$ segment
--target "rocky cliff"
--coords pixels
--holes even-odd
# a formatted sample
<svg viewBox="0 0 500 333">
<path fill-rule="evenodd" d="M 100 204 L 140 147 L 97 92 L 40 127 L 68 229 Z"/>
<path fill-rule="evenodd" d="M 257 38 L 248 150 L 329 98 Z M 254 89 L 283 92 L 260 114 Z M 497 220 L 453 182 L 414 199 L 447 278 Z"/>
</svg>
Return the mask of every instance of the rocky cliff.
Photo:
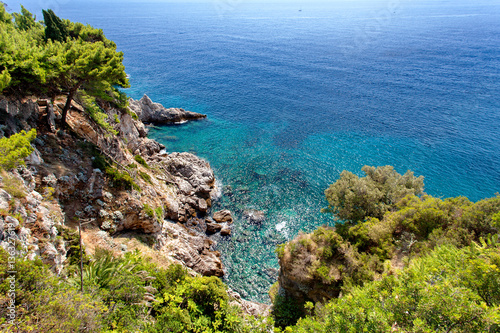
<svg viewBox="0 0 500 333">
<path fill-rule="evenodd" d="M 70 131 L 57 130 L 56 123 L 64 101 L 56 99 L 54 103 L 34 98 L 19 100 L 10 100 L 3 98 L 0 102 L 1 131 L 7 136 L 24 129 L 37 128 L 38 136 L 34 143 L 36 150 L 28 160 L 28 166 L 13 173 L 13 177 L 23 182 L 27 196 L 15 202 L 14 212 L 20 211 L 22 220 L 16 230 L 24 238 L 31 253 L 42 254 L 36 245 L 42 237 L 49 243 L 57 238 L 56 226 L 74 227 L 77 220 L 85 221 L 86 229 L 99 228 L 113 235 L 123 231 L 132 230 L 153 235 L 158 252 L 175 262 L 179 262 L 201 274 L 221 276 L 225 273 L 217 251 L 213 251 L 213 242 L 205 235 L 206 227 L 205 221 L 214 222 L 210 216 L 210 207 L 216 193 L 215 177 L 208 163 L 189 153 L 166 153 L 162 145 L 146 137 L 147 129 L 141 121 L 135 120 L 132 112 L 124 112 L 112 107 L 103 107 L 109 119 L 115 119 L 112 125 L 119 135 L 112 135 L 93 121 L 78 103 L 73 103 L 67 119 Z M 121 175 L 128 175 L 138 187 L 126 189 L 117 185 L 110 170 Z M 38 238 L 28 233 L 29 227 L 39 225 L 43 232 Z M 60 251 L 56 271 L 60 269 L 60 264 L 64 259 L 64 245 L 53 246 Z M 7 207 L 10 199 L 9 194 L 3 190 L 3 205 Z M 107 160 L 108 168 L 96 166 L 96 160 Z M 51 256 L 57 256 L 51 247 Z"/>
<path fill-rule="evenodd" d="M 67 117 L 68 130 L 60 130 L 58 124 L 65 97 L 56 98 L 53 102 L 39 98 L 10 99 L 0 96 L 0 130 L 6 137 L 24 129 L 36 128 L 38 134 L 33 144 L 35 151 L 26 161 L 27 165 L 3 177 L 1 182 L 0 205 L 5 213 L 0 219 L 0 243 L 5 249 L 9 228 L 26 251 L 17 255 L 30 258 L 39 256 L 59 274 L 63 269 L 69 246 L 63 234 L 74 233 L 80 221 L 83 226 L 83 239 L 87 248 L 104 247 L 119 253 L 137 247 L 163 263 L 181 263 L 195 274 L 224 276 L 224 268 L 218 252 L 214 250 L 214 242 L 207 236 L 217 232 L 227 236 L 231 234 L 232 215 L 229 211 L 211 212 L 211 206 L 218 192 L 213 171 L 207 162 L 189 153 L 167 153 L 164 146 L 147 137 L 148 129 L 136 115 L 134 109 L 144 119 L 154 122 L 168 119 L 177 122 L 201 117 L 179 109 L 166 109 L 145 96 L 139 101 L 131 101 L 130 109 L 122 110 L 105 103 L 100 105 L 112 127 L 107 129 L 99 126 L 77 102 L 73 102 Z M 244 301 L 237 294 L 233 299 L 251 314 L 263 313 L 268 307 Z M 18 199 L 5 190 L 14 181 L 23 193 Z M 131 233 L 141 242 L 122 242 L 122 235 Z M 158 111 L 164 116 L 150 115 Z"/>
</svg>

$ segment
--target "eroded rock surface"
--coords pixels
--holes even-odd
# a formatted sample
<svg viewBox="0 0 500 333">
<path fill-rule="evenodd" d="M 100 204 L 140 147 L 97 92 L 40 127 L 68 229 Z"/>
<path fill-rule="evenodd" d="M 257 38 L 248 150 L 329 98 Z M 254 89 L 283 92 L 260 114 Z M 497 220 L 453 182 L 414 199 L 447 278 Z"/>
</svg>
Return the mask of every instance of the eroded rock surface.
<svg viewBox="0 0 500 333">
<path fill-rule="evenodd" d="M 183 122 L 188 120 L 192 120 L 206 118 L 206 115 L 184 110 L 180 108 L 166 108 L 158 103 L 154 103 L 146 94 L 139 100 L 130 99 L 129 101 L 130 109 L 135 112 L 141 121 L 146 123 L 161 124 L 166 124 Z"/>
</svg>

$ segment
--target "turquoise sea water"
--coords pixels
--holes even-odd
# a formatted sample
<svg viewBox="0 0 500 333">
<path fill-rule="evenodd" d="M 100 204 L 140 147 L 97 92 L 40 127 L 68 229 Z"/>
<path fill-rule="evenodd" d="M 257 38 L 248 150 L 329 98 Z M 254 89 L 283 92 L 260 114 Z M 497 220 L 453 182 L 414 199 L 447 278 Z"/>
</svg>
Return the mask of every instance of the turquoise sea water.
<svg viewBox="0 0 500 333">
<path fill-rule="evenodd" d="M 200 3 L 50 2 L 59 16 L 101 27 L 125 54 L 125 63 L 132 87 L 126 93 L 137 99 L 144 93 L 166 106 L 179 107 L 208 114 L 207 120 L 153 129 L 149 135 L 165 144 L 168 151 L 190 151 L 206 159 L 214 169 L 223 194 L 215 209 L 227 208 L 233 211 L 236 219 L 232 237 L 217 240 L 227 270 L 226 279 L 232 287 L 250 299 L 265 301 L 268 287 L 276 278 L 277 260 L 273 252 L 276 245 L 294 236 L 300 231 L 310 231 L 322 224 L 334 224 L 332 217 L 319 212 L 327 204 L 322 193 L 345 169 L 361 175 L 362 165 L 393 165 L 401 174 L 410 168 L 418 175 L 425 175 L 426 193 L 442 197 L 464 195 L 473 200 L 494 196 L 500 189 L 500 5 L 497 1 L 340 1 L 318 3 L 303 2 L 269 4 L 235 0 Z M 267 217 L 262 225 L 251 225 L 242 217 L 247 209 L 263 210 Z M 41 2 L 36 2 L 29 10 L 37 11 Z"/>
</svg>

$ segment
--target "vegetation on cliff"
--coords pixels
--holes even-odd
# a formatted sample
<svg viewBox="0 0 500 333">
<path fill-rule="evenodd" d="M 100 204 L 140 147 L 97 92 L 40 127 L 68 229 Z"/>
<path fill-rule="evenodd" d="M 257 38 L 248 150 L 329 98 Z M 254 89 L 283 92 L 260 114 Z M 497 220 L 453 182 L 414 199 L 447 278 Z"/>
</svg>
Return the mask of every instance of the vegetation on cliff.
<svg viewBox="0 0 500 333">
<path fill-rule="evenodd" d="M 392 167 L 363 167 L 367 177 L 360 178 L 344 171 L 339 180 L 325 192 L 330 205 L 329 210 L 345 221 L 337 222 L 336 228 L 322 227 L 310 234 L 302 234 L 290 242 L 277 248 L 281 266 L 279 288 L 274 289 L 274 315 L 277 323 L 284 327 L 291 324 L 310 309 L 315 301 L 317 315 L 303 320 L 292 330 L 323 332 L 356 332 L 366 330 L 370 332 L 409 331 L 478 332 L 495 328 L 499 321 L 499 302 L 494 289 L 500 281 L 498 232 L 500 227 L 500 196 L 473 203 L 464 197 L 441 199 L 422 194 L 423 182 L 421 177 L 416 178 L 410 171 L 403 176 L 396 173 Z M 290 314 L 289 302 L 294 302 L 300 310 Z"/>
<path fill-rule="evenodd" d="M 17 311 L 16 326 L 10 326 L 6 319 L 8 311 L 6 306 L 10 289 L 9 260 L 7 252 L 0 248 L 0 305 L 0 325 L 8 331 L 31 332 L 207 332 L 267 332 L 272 326 L 272 321 L 259 319 L 243 314 L 241 308 L 234 304 L 228 295 L 224 284 L 216 277 L 206 277 L 192 276 L 180 265 L 173 265 L 162 269 L 137 252 L 130 252 L 121 257 L 115 258 L 109 251 L 97 250 L 93 258 L 88 259 L 84 273 L 84 293 L 80 292 L 80 279 L 67 274 L 57 277 L 39 259 L 34 261 L 17 261 L 16 297 Z M 67 273 L 77 270 L 78 261 L 66 267 Z"/>
<path fill-rule="evenodd" d="M 66 94 L 66 102 L 63 108 L 61 122 L 65 125 L 67 113 L 74 98 L 84 99 L 84 104 L 90 115 L 101 125 L 105 123 L 101 118 L 102 114 L 95 110 L 97 106 L 95 98 L 113 103 L 120 107 L 126 106 L 126 98 L 114 87 L 129 87 L 123 63 L 123 52 L 116 52 L 116 45 L 105 37 L 102 30 L 58 18 L 51 10 L 43 11 L 45 23 L 37 22 L 31 13 L 22 6 L 22 13 L 16 13 L 13 17 L 5 11 L 4 6 L 0 4 L 0 47 L 3 51 L 0 55 L 0 93 L 24 96 L 30 93 L 39 95 L 44 94 L 53 98 L 57 95 Z"/>
</svg>

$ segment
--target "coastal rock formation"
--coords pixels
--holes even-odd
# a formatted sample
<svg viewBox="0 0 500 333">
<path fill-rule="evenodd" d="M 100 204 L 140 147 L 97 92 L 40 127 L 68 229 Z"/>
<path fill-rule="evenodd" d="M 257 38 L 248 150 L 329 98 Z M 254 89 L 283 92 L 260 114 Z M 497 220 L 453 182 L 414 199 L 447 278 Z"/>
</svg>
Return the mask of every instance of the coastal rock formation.
<svg viewBox="0 0 500 333">
<path fill-rule="evenodd" d="M 228 288 L 228 294 L 233 300 L 230 304 L 236 305 L 243 309 L 246 313 L 255 316 L 268 316 L 271 310 L 271 306 L 267 304 L 259 303 L 248 301 L 242 298 L 240 294 Z"/>
<path fill-rule="evenodd" d="M 183 122 L 189 120 L 193 120 L 207 117 L 205 115 L 178 108 L 166 108 L 158 103 L 154 103 L 146 94 L 139 100 L 130 99 L 129 101 L 130 109 L 135 112 L 141 121 L 145 123 L 162 124 L 167 124 Z"/>
<path fill-rule="evenodd" d="M 67 123 L 71 131 L 59 131 L 56 126 L 65 100 L 63 95 L 51 103 L 46 100 L 28 99 L 21 101 L 0 99 L 0 117 L 4 124 L 2 128 L 4 135 L 10 135 L 22 129 L 37 128 L 38 135 L 33 144 L 37 151 L 31 156 L 30 187 L 27 193 L 36 190 L 62 206 L 54 210 L 60 212 L 59 222 L 81 220 L 88 226 L 98 227 L 112 235 L 122 231 L 133 230 L 149 234 L 160 244 L 161 253 L 180 261 L 186 266 L 203 275 L 223 275 L 223 266 L 217 252 L 211 249 L 211 240 L 205 235 L 206 225 L 195 222 L 205 219 L 217 191 L 213 172 L 207 162 L 189 153 L 166 153 L 163 145 L 146 137 L 147 129 L 141 121 L 134 118 L 132 112 L 104 104 L 98 106 L 107 114 L 111 130 L 98 125 L 80 105 L 73 101 L 67 116 Z M 36 250 L 29 255 L 41 255 L 54 265 L 56 272 L 61 271 L 65 245 L 50 240 L 57 231 L 50 219 L 52 209 L 41 207 L 36 209 L 43 230 L 47 231 L 48 243 L 39 249 L 29 243 Z M 179 112 L 169 120 L 179 121 L 198 117 L 185 112 Z M 166 109 L 144 97 L 142 101 L 154 111 Z M 165 218 L 184 224 L 183 226 L 165 222 Z M 0 205 L 8 206 L 9 200 L 0 200 Z M 166 251 L 170 244 L 174 244 L 175 251 Z"/>
<path fill-rule="evenodd" d="M 210 239 L 196 234 L 190 234 L 184 226 L 166 221 L 163 226 L 162 234 L 159 238 L 158 245 L 160 252 L 165 256 L 171 257 L 186 266 L 205 276 L 215 275 L 220 277 L 224 275 L 223 268 L 220 258 L 220 253 L 216 251 L 211 251 L 210 247 L 214 244 Z"/>
<path fill-rule="evenodd" d="M 231 223 L 233 222 L 233 218 L 231 212 L 228 210 L 220 210 L 222 211 L 218 211 L 213 214 L 213 218 L 216 222 L 220 223 L 229 222 L 227 223 Z"/>
</svg>

